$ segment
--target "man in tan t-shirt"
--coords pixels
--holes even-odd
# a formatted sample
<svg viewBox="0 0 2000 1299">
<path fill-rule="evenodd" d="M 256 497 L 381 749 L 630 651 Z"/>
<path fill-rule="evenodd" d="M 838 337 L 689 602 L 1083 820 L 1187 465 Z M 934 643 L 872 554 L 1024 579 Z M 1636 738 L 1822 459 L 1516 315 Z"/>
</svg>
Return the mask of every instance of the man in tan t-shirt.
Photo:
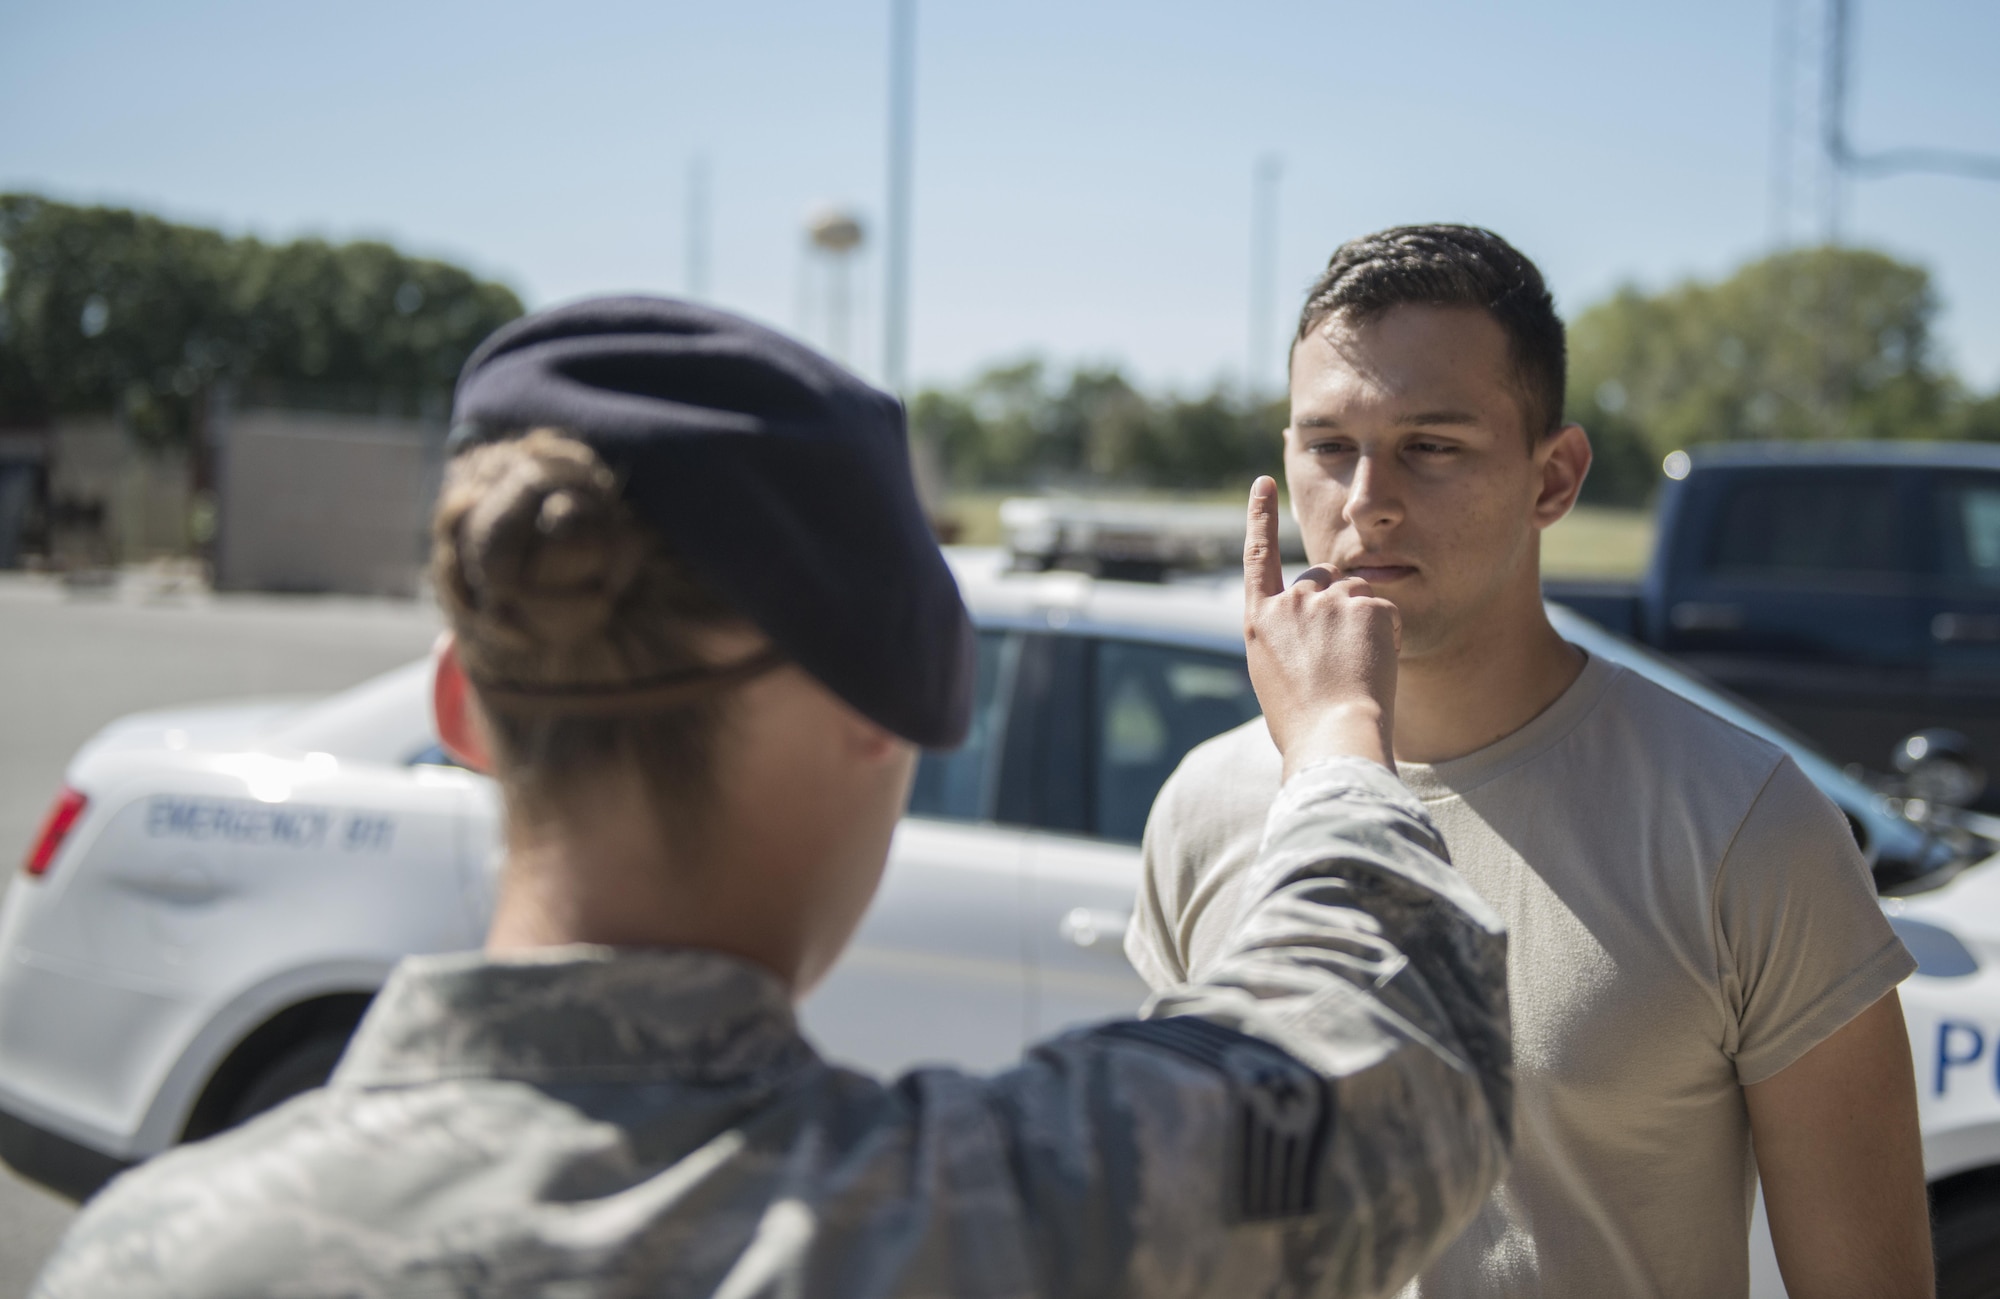
<svg viewBox="0 0 2000 1299">
<path fill-rule="evenodd" d="M 1398 606 L 1404 628 L 1393 727 L 1398 770 L 1438 823 L 1457 866 L 1508 924 L 1517 1075 L 1515 1164 L 1476 1222 L 1411 1289 L 1425 1299 L 1443 1296 L 1742 1296 L 1755 1178 L 1761 1175 L 1778 1258 L 1792 1299 L 1930 1295 L 1929 1241 L 1911 1059 L 1895 988 L 1914 966 L 1885 921 L 1847 823 L 1778 748 L 1559 638 L 1540 602 L 1539 534 L 1570 510 L 1592 457 L 1584 430 L 1562 422 L 1564 332 L 1537 269 L 1496 235 L 1461 226 L 1392 229 L 1342 246 L 1309 296 L 1293 350 L 1285 477 L 1311 560 L 1365 581 Z M 1260 720 L 1196 748 L 1162 790 L 1145 834 L 1146 874 L 1127 951 L 1156 988 L 1198 977 L 1225 935 L 1279 775 L 1279 758 Z"/>
</svg>

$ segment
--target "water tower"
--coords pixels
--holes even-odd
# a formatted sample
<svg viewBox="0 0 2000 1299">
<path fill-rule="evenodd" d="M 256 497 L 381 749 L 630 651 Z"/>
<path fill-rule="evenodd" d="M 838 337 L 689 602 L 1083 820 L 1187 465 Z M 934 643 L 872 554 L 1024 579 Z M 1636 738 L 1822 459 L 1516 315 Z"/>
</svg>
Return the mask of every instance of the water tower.
<svg viewBox="0 0 2000 1299">
<path fill-rule="evenodd" d="M 808 318 L 817 314 L 820 335 L 829 353 L 844 362 L 850 361 L 853 315 L 853 262 L 864 241 L 864 230 L 858 216 L 850 210 L 831 205 L 814 209 L 806 219 L 809 284 L 816 281 L 819 292 L 815 295 L 808 291 L 808 302 L 817 295 L 817 312 L 808 305 Z"/>
</svg>

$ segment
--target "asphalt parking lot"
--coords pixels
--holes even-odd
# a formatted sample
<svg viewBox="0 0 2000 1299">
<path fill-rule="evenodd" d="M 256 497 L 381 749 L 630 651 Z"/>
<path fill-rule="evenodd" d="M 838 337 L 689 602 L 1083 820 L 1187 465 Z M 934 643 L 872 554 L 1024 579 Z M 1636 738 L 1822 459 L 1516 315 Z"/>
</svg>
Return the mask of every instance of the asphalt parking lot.
<svg viewBox="0 0 2000 1299">
<path fill-rule="evenodd" d="M 133 572 L 112 587 L 72 592 L 51 579 L 0 573 L 0 810 L 0 897 L 8 885 L 74 750 L 103 724 L 133 711 L 252 696 L 309 695 L 340 689 L 423 654 L 435 636 L 439 619 L 430 604 L 314 597 L 216 596 L 160 576 Z M 0 1299 L 21 1297 L 74 1213 L 74 1207 L 13 1176 L 0 1165 Z"/>
</svg>

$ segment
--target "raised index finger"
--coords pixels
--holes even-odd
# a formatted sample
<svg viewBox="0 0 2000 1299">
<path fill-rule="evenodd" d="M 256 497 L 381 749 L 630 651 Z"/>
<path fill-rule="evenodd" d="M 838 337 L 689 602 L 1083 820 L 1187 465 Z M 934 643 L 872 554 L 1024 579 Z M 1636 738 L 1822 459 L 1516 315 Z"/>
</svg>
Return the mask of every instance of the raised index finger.
<svg viewBox="0 0 2000 1299">
<path fill-rule="evenodd" d="M 1254 601 L 1279 595 L 1283 591 L 1277 511 L 1277 487 L 1271 476 L 1259 476 L 1252 484 L 1249 498 L 1244 555 L 1246 601 Z"/>
</svg>

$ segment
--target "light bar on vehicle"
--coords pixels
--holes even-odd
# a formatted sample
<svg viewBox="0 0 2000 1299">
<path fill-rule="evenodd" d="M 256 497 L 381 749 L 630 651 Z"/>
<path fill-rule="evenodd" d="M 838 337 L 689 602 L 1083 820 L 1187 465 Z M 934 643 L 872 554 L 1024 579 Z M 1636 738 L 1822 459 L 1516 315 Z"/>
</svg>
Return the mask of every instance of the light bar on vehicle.
<svg viewBox="0 0 2000 1299">
<path fill-rule="evenodd" d="M 59 792 L 23 864 L 23 870 L 30 878 L 44 875 L 57 854 L 68 834 L 87 807 L 88 799 L 83 793 L 65 786 Z"/>
<path fill-rule="evenodd" d="M 1000 527 L 1016 570 L 1076 569 L 1103 577 L 1160 581 L 1171 571 L 1203 572 L 1241 565 L 1246 510 L 1234 505 L 1164 501 L 1109 500 L 1045 497 L 1008 499 L 1000 505 Z M 1280 514 L 1280 552 L 1285 561 L 1304 560 L 1303 540 L 1288 510 Z"/>
</svg>

